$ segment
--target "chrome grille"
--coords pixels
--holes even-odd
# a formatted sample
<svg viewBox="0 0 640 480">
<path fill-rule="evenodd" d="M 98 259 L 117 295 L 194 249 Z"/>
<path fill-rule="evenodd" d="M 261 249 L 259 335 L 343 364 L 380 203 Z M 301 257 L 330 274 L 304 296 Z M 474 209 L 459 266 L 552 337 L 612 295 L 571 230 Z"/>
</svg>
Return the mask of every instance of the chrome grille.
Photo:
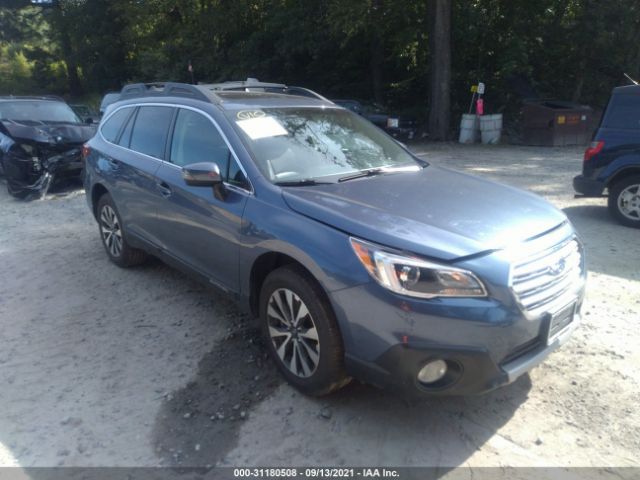
<svg viewBox="0 0 640 480">
<path fill-rule="evenodd" d="M 568 297 L 578 290 L 583 281 L 583 271 L 584 267 L 582 249 L 578 241 L 572 238 L 553 247 L 533 254 L 515 264 L 512 271 L 512 287 L 515 294 L 523 308 L 533 315 L 558 307 L 565 301 L 571 301 Z"/>
</svg>

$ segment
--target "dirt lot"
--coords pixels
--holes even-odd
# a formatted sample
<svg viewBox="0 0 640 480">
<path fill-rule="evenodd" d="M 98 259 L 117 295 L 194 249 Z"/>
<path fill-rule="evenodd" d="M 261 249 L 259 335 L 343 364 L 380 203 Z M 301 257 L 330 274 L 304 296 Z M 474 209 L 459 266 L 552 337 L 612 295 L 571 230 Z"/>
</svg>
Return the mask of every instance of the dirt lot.
<svg viewBox="0 0 640 480">
<path fill-rule="evenodd" d="M 331 398 L 308 399 L 281 382 L 264 354 L 251 319 L 242 315 L 228 298 L 157 262 L 124 271 L 107 262 L 82 191 L 77 189 L 30 203 L 15 201 L 0 189 L 0 465 L 42 466 L 269 465 L 301 465 L 560 466 L 640 466 L 640 327 L 640 231 L 619 226 L 609 218 L 603 199 L 574 199 L 570 179 L 580 168 L 582 150 L 497 146 L 417 145 L 415 151 L 432 161 L 538 192 L 566 212 L 582 236 L 588 257 L 589 279 L 583 323 L 569 343 L 517 383 L 481 397 L 424 400 L 410 404 L 388 392 L 355 383 Z"/>
</svg>

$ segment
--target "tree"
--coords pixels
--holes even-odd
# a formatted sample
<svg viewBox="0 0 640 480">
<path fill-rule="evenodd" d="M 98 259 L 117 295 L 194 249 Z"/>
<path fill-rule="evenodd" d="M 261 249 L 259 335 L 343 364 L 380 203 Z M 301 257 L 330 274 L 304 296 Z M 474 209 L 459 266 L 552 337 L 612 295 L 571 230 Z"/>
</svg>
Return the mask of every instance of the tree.
<svg viewBox="0 0 640 480">
<path fill-rule="evenodd" d="M 450 0 L 430 0 L 430 15 L 431 25 L 429 39 L 430 65 L 430 105 L 428 125 L 430 139 L 435 140 L 447 140 L 450 126 L 450 100 L 451 78 L 451 22 L 452 4 Z"/>
</svg>

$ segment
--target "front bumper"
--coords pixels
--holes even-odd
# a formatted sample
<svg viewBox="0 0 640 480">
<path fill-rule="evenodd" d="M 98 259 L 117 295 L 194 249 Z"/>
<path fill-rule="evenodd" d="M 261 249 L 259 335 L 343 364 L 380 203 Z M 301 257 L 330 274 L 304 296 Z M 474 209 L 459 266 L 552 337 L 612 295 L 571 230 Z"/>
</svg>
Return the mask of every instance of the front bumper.
<svg viewBox="0 0 640 480">
<path fill-rule="evenodd" d="M 584 295 L 584 285 L 573 292 L 563 305 L 576 305 L 573 320 L 550 338 L 552 315 L 548 312 L 535 317 L 522 312 L 507 287 L 490 287 L 494 295 L 486 298 L 444 298 L 428 300 L 412 299 L 391 293 L 374 282 L 331 293 L 331 297 L 345 342 L 345 361 L 348 372 L 355 378 L 374 385 L 399 391 L 406 395 L 466 395 L 483 393 L 510 383 L 539 364 L 552 352 L 568 340 L 580 322 L 580 310 Z M 449 369 L 442 382 L 426 385 L 418 382 L 418 372 L 428 361 L 437 359 L 444 360 Z"/>
<path fill-rule="evenodd" d="M 579 175 L 573 178 L 573 186 L 575 191 L 580 194 L 586 196 L 592 197 L 596 197 L 601 196 L 605 188 L 605 184 L 601 181 L 594 179 L 588 178 L 583 175 Z"/>
<path fill-rule="evenodd" d="M 385 353 L 372 362 L 364 361 L 350 355 L 346 356 L 347 369 L 351 375 L 360 380 L 373 385 L 398 391 L 408 396 L 423 395 L 472 395 L 484 393 L 513 382 L 545 360 L 551 353 L 566 342 L 580 323 L 580 316 L 578 313 L 570 325 L 550 342 L 540 336 L 514 348 L 513 353 L 497 362 L 489 350 L 481 347 L 448 345 L 434 345 L 427 342 L 413 342 L 401 343 L 389 348 Z M 429 360 L 441 359 L 446 361 L 449 369 L 448 373 L 443 382 L 437 382 L 432 386 L 424 386 L 417 379 L 418 372 Z"/>
<path fill-rule="evenodd" d="M 45 154 L 38 157 L 19 156 L 14 154 L 6 154 L 3 162 L 4 172 L 7 182 L 9 192 L 15 197 L 26 199 L 45 195 L 55 177 L 79 175 L 83 167 L 83 160 L 78 146 L 61 153 Z"/>
</svg>

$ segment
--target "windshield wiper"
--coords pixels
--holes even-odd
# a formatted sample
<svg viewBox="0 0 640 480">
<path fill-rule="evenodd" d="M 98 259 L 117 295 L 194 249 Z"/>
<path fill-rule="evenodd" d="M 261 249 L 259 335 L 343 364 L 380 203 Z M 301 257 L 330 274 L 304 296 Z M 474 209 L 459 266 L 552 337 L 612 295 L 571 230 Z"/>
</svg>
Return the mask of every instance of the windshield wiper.
<svg viewBox="0 0 640 480">
<path fill-rule="evenodd" d="M 362 170 L 356 173 L 346 176 L 339 178 L 337 182 L 342 182 L 360 178 L 369 177 L 383 174 L 387 173 L 410 172 L 414 172 L 419 170 L 425 166 L 412 165 L 404 166 L 393 166 L 379 167 Z"/>
<path fill-rule="evenodd" d="M 316 185 L 329 184 L 333 182 L 325 182 L 319 181 L 312 179 L 303 179 L 299 180 L 284 181 L 274 182 L 275 185 L 280 186 L 311 186 Z"/>
<path fill-rule="evenodd" d="M 381 168 L 370 168 L 372 169 L 363 170 L 359 172 L 339 178 L 337 182 L 344 182 L 349 180 L 378 175 L 384 173 L 384 170 Z"/>
</svg>

